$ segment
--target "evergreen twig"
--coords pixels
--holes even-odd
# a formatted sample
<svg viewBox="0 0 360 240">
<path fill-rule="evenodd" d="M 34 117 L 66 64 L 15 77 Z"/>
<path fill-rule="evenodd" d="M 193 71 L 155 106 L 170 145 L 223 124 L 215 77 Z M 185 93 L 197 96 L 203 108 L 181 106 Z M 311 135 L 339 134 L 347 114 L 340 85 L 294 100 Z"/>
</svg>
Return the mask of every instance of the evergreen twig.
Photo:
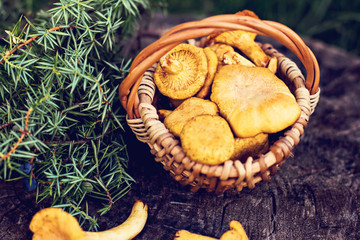
<svg viewBox="0 0 360 240">
<path fill-rule="evenodd" d="M 38 36 L 34 36 L 20 44 L 21 45 L 18 45 L 13 49 L 10 51 L 6 52 L 6 54 L 5 54 L 0 62 L 0 64 L 3 64 L 9 56 L 13 55 L 17 50 L 25 46 L 29 45 L 35 40 L 39 37 L 41 36 L 39 34 Z M 58 27 L 54 27 L 50 29 L 46 30 L 47 32 L 48 33 L 52 31 L 57 31 L 61 29 L 59 26 Z"/>
<path fill-rule="evenodd" d="M 126 42 L 137 27 L 140 17 L 140 8 L 150 8 L 149 0 L 60 0 L 45 15 L 44 11 L 32 21 L 23 17 L 7 35 L 0 47 L 0 179 L 7 180 L 30 179 L 30 184 L 36 182 L 36 201 L 49 203 L 53 206 L 61 207 L 78 217 L 79 222 L 86 224 L 89 229 L 97 229 L 96 217 L 87 211 L 87 201 L 89 197 L 96 199 L 104 205 L 97 212 L 104 215 L 115 205 L 118 200 L 128 192 L 134 179 L 126 173 L 128 158 L 125 142 L 122 135 L 125 116 L 118 101 L 117 88 L 129 69 L 130 62 L 122 53 L 127 47 Z M 23 169 L 26 164 L 30 166 L 28 172 Z"/>
<path fill-rule="evenodd" d="M 19 145 L 23 140 L 28 133 L 29 135 L 28 129 L 27 131 L 29 119 L 31 112 L 32 114 L 33 109 L 31 108 L 27 111 L 25 122 L 25 126 L 23 130 L 21 129 L 20 128 L 21 135 L 20 137 L 10 150 L 6 154 L 0 153 L 1 160 L 3 160 L 9 158 L 10 158 L 11 154 L 13 154 L 16 150 Z"/>
</svg>

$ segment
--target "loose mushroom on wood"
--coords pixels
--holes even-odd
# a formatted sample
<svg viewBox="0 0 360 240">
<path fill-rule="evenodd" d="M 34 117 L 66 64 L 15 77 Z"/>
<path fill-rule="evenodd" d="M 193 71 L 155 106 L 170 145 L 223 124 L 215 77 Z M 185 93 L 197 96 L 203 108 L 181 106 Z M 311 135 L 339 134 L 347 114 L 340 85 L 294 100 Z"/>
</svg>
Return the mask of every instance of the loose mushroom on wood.
<svg viewBox="0 0 360 240">
<path fill-rule="evenodd" d="M 219 240 L 248 240 L 248 237 L 244 229 L 240 223 L 240 222 L 234 220 L 229 223 L 230 229 L 221 236 Z M 193 233 L 190 232 L 185 230 L 178 230 L 175 235 L 174 240 L 217 240 L 217 238 L 214 238 Z"/>
<path fill-rule="evenodd" d="M 143 202 L 138 200 L 134 204 L 131 212 L 127 220 L 117 227 L 101 232 L 91 232 L 83 231 L 75 217 L 64 211 L 60 208 L 46 208 L 41 210 L 34 215 L 29 227 L 33 233 L 33 240 L 111 240 L 127 240 L 132 239 L 141 232 L 146 222 L 148 214 L 147 209 L 149 208 Z"/>
</svg>

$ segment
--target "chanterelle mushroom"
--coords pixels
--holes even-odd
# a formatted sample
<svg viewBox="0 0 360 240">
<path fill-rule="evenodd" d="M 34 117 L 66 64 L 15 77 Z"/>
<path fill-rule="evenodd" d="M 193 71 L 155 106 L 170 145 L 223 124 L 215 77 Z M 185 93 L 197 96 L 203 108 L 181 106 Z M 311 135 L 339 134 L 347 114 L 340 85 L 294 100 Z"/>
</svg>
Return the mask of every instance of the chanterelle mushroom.
<svg viewBox="0 0 360 240">
<path fill-rule="evenodd" d="M 267 68 L 272 72 L 275 73 L 277 72 L 277 67 L 278 61 L 276 57 L 274 56 L 270 58 Z"/>
<path fill-rule="evenodd" d="M 283 81 L 276 77 L 269 69 L 260 67 L 249 67 L 238 65 L 223 65 L 218 71 L 213 82 L 212 89 L 211 100 L 217 104 L 221 114 L 229 123 L 236 136 L 241 137 L 252 137 L 260 133 L 273 133 L 278 132 L 293 124 L 298 118 L 301 112 L 300 108 L 295 98 Z"/>
<path fill-rule="evenodd" d="M 243 138 L 235 138 L 234 152 L 230 158 L 231 159 L 236 160 L 240 160 L 244 161 L 250 156 L 256 156 L 267 151 L 268 145 L 268 134 L 264 133 L 261 133 L 253 137 Z"/>
<path fill-rule="evenodd" d="M 255 63 L 256 66 L 265 67 L 266 67 L 269 61 L 269 56 L 265 54 L 265 53 L 257 43 L 253 40 L 251 35 L 244 31 L 238 30 L 234 31 L 230 31 L 224 32 L 214 38 L 212 41 L 219 43 L 223 43 L 228 44 L 235 47 L 241 51 L 242 52 Z"/>
<path fill-rule="evenodd" d="M 157 112 L 159 116 L 159 118 L 163 120 L 164 119 L 173 112 L 171 111 L 173 110 L 159 109 Z"/>
<path fill-rule="evenodd" d="M 194 96 L 204 84 L 208 72 L 207 59 L 203 49 L 189 44 L 179 44 L 160 59 L 156 70 L 154 74 L 154 81 L 160 92 L 164 95 L 172 99 L 185 99 Z"/>
<path fill-rule="evenodd" d="M 130 215 L 127 220 L 117 227 L 101 232 L 89 232 L 83 231 L 76 219 L 73 216 L 59 208 L 48 208 L 41 210 L 35 214 L 29 226 L 30 230 L 34 233 L 33 240 L 107 240 L 127 240 L 132 239 L 142 231 L 147 219 L 147 205 L 140 201 L 136 201 L 133 207 Z"/>
<path fill-rule="evenodd" d="M 60 208 L 47 208 L 41 210 L 35 214 L 29 226 L 30 230 L 34 233 L 33 240 L 45 240 L 49 239 L 60 240 L 85 240 L 85 232 L 83 231 L 75 217 L 65 212 Z"/>
<path fill-rule="evenodd" d="M 206 47 L 205 49 L 204 47 L 204 52 L 207 58 L 208 71 L 207 76 L 205 80 L 204 84 L 200 90 L 196 95 L 196 97 L 200 98 L 204 98 L 208 96 L 210 92 L 212 83 L 215 76 L 215 74 L 217 71 L 218 63 L 218 59 L 216 54 L 210 47 Z"/>
<path fill-rule="evenodd" d="M 205 114 L 212 115 L 218 115 L 219 111 L 217 105 L 211 101 L 199 98 L 193 97 L 186 100 L 180 105 L 172 112 L 164 118 L 164 122 L 165 126 L 176 136 L 179 137 L 184 125 L 191 119 L 196 116 Z"/>
<path fill-rule="evenodd" d="M 248 240 L 248 237 L 244 229 L 240 223 L 240 222 L 234 220 L 229 223 L 230 229 L 221 236 L 220 240 Z M 184 230 L 178 230 L 175 235 L 174 240 L 216 240 L 218 239 L 214 238 L 197 234 Z"/>
<path fill-rule="evenodd" d="M 214 165 L 222 163 L 229 159 L 234 149 L 234 138 L 230 128 L 226 120 L 219 116 L 205 115 L 200 115 L 189 120 L 184 126 L 180 134 L 180 138 L 183 150 L 189 158 L 199 163 Z"/>
<path fill-rule="evenodd" d="M 235 51 L 230 45 L 218 43 L 219 44 L 214 44 L 209 47 L 210 48 L 214 51 L 220 63 L 224 65 L 238 64 L 246 66 L 255 66 L 255 64 Z"/>
<path fill-rule="evenodd" d="M 237 48 L 242 52 L 255 63 L 255 66 L 266 67 L 269 61 L 269 56 L 265 54 L 261 47 L 254 41 L 257 34 L 240 30 L 235 30 L 233 31 L 227 31 L 220 34 L 210 36 L 209 41 L 211 42 L 228 44 Z M 254 18 L 259 19 L 257 15 L 251 11 L 245 10 L 240 12 L 236 13 L 237 15 L 250 16 Z"/>
</svg>

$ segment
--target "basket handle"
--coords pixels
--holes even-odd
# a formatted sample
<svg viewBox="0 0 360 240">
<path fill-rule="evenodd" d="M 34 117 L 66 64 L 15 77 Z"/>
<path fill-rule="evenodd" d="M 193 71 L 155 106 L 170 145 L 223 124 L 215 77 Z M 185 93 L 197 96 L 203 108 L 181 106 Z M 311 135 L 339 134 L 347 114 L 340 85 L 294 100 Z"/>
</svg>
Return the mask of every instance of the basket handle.
<svg viewBox="0 0 360 240">
<path fill-rule="evenodd" d="M 227 31 L 236 30 L 242 30 L 255 33 L 273 38 L 281 43 L 295 54 L 305 67 L 307 74 L 305 84 L 306 87 L 312 95 L 319 91 L 320 72 L 318 63 L 314 55 L 299 36 L 292 30 L 284 25 L 272 21 L 262 20 L 247 16 L 243 16 L 232 14 L 227 15 L 220 15 L 209 17 L 199 21 L 194 21 L 181 24 L 176 26 L 171 29 L 160 38 L 142 50 L 133 61 L 128 76 L 122 82 L 119 87 L 119 98 L 122 106 L 126 109 L 129 119 L 140 117 L 138 110 L 139 104 L 139 98 L 137 92 L 139 86 L 143 75 L 147 69 L 157 62 L 160 58 L 177 45 L 188 39 L 198 38 Z"/>
</svg>

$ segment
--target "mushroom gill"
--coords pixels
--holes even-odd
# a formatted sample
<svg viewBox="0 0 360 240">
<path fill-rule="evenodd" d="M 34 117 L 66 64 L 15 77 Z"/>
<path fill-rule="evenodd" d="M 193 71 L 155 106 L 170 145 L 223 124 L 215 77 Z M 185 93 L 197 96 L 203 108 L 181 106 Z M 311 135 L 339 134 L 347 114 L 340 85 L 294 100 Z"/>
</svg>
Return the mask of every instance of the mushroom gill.
<svg viewBox="0 0 360 240">
<path fill-rule="evenodd" d="M 189 44 L 179 44 L 160 59 L 158 66 L 154 74 L 154 81 L 160 92 L 164 95 L 172 99 L 185 99 L 195 95 L 204 84 L 208 72 L 207 59 L 203 49 Z"/>
</svg>

